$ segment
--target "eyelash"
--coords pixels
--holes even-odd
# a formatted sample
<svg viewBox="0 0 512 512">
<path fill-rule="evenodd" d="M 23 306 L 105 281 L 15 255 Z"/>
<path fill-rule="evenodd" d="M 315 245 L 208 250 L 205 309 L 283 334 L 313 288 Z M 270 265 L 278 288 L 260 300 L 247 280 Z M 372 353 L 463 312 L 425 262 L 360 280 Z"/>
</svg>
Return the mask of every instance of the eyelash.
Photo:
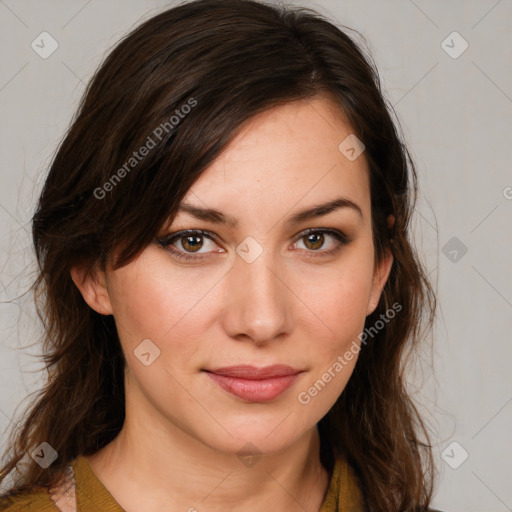
<svg viewBox="0 0 512 512">
<path fill-rule="evenodd" d="M 188 235 L 202 236 L 215 242 L 215 238 L 208 232 L 203 230 L 185 230 L 170 234 L 163 238 L 157 240 L 157 243 L 179 259 L 190 261 L 201 261 L 205 259 L 205 253 L 189 253 L 176 250 L 172 245 L 174 241 Z M 311 228 L 302 232 L 294 239 L 293 244 L 304 238 L 312 234 L 327 234 L 333 236 L 339 243 L 332 249 L 321 251 L 307 250 L 305 251 L 310 252 L 312 257 L 318 257 L 332 255 L 338 252 L 342 246 L 347 245 L 351 240 L 345 234 L 338 230 L 323 228 Z"/>
</svg>

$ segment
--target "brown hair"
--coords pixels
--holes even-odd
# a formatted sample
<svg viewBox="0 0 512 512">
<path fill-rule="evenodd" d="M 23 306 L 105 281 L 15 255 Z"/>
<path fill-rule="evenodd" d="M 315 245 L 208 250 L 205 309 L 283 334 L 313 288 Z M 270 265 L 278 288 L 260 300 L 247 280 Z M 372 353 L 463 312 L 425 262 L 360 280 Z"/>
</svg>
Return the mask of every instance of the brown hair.
<svg viewBox="0 0 512 512">
<path fill-rule="evenodd" d="M 375 64 L 346 33 L 312 9 L 267 4 L 250 0 L 200 0 L 182 4 L 149 19 L 120 41 L 90 81 L 76 116 L 53 161 L 33 217 L 33 237 L 39 272 L 33 286 L 38 313 L 44 325 L 43 352 L 49 379 L 25 419 L 12 436 L 0 482 L 27 457 L 27 468 L 10 493 L 38 486 L 52 487 L 75 456 L 93 454 L 115 438 L 124 422 L 124 359 L 113 317 L 98 314 L 88 306 L 70 277 L 70 269 L 80 263 L 91 269 L 98 263 L 102 269 L 114 250 L 119 253 L 114 269 L 128 263 L 153 241 L 159 229 L 173 216 L 186 192 L 252 116 L 279 105 L 328 93 L 346 116 L 354 133 L 363 141 L 370 172 L 370 187 L 375 258 L 379 264 L 389 247 L 395 260 L 377 308 L 366 320 L 372 326 L 397 302 L 403 309 L 362 348 L 354 372 L 336 404 L 319 423 L 325 463 L 330 465 L 329 453 L 344 455 L 359 475 L 368 511 L 424 510 L 432 499 L 434 470 L 427 429 L 405 387 L 404 366 L 407 356 L 422 338 L 422 326 L 432 327 L 437 300 L 409 237 L 408 229 L 417 194 L 417 179 L 413 161 L 398 132 L 393 110 L 383 96 Z M 48 442 L 58 453 L 58 458 L 45 470 L 28 456 L 41 442 Z M 134 151 L 150 142 L 157 142 L 143 158 L 132 161 Z M 390 229 L 385 222 L 390 213 L 397 219 Z"/>
</svg>

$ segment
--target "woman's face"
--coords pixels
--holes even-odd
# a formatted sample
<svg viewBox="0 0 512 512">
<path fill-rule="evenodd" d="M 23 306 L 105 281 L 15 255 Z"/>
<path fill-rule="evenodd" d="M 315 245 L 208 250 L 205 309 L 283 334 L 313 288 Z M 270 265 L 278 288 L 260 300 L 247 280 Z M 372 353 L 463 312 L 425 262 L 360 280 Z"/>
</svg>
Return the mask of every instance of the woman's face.
<svg viewBox="0 0 512 512">
<path fill-rule="evenodd" d="M 104 314 L 113 314 L 127 362 L 126 387 L 127 408 L 137 411 L 140 422 L 189 436 L 221 452 L 238 453 L 248 442 L 263 454 L 286 448 L 316 426 L 341 394 L 356 364 L 359 342 L 366 316 L 374 311 L 392 263 L 391 255 L 378 269 L 374 264 L 368 167 L 363 153 L 356 159 L 358 147 L 350 146 L 351 138 L 340 145 L 352 132 L 339 111 L 324 97 L 278 107 L 250 120 L 222 155 L 202 174 L 183 199 L 187 206 L 159 236 L 164 246 L 156 242 L 146 247 L 137 259 L 117 270 L 108 269 L 92 282 L 82 282 L 73 271 L 73 277 L 90 306 Z M 280 378 L 272 368 L 262 381 L 236 368 L 221 376 L 210 371 L 247 365 L 257 368 L 279 365 L 291 366 L 296 375 Z M 195 233 L 170 238 L 182 230 L 202 230 Z M 338 201 L 338 207 L 323 209 L 319 206 Z M 343 356 L 348 350 L 355 354 L 350 361 Z"/>
</svg>

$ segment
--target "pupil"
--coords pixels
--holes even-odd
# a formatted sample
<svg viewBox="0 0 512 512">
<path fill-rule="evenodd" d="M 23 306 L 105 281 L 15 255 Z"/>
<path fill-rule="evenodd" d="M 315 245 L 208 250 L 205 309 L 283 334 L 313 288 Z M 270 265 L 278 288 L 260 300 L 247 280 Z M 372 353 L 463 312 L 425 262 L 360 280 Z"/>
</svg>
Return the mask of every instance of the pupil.
<svg viewBox="0 0 512 512">
<path fill-rule="evenodd" d="M 194 251 L 200 248 L 201 242 L 201 238 L 197 236 L 187 236 L 186 239 L 186 245 L 191 246 L 190 248 Z"/>
<path fill-rule="evenodd" d="M 308 235 L 307 239 L 310 244 L 314 246 L 313 248 L 317 248 L 322 245 L 322 239 L 323 235 L 314 233 L 309 235 Z M 316 238 L 316 242 L 315 240 Z"/>
</svg>

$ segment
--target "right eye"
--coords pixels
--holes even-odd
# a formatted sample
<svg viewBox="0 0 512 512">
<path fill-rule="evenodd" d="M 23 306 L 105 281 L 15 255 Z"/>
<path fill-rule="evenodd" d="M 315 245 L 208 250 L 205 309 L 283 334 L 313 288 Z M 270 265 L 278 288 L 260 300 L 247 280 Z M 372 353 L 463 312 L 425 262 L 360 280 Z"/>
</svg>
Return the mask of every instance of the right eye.
<svg viewBox="0 0 512 512">
<path fill-rule="evenodd" d="M 213 236 L 208 232 L 201 230 L 185 230 L 170 234 L 161 239 L 157 240 L 159 244 L 173 255 L 180 259 L 187 260 L 194 260 L 199 261 L 204 259 L 206 253 L 211 252 L 220 252 L 218 251 L 211 251 L 198 252 L 204 247 L 205 239 L 215 245 Z"/>
</svg>

